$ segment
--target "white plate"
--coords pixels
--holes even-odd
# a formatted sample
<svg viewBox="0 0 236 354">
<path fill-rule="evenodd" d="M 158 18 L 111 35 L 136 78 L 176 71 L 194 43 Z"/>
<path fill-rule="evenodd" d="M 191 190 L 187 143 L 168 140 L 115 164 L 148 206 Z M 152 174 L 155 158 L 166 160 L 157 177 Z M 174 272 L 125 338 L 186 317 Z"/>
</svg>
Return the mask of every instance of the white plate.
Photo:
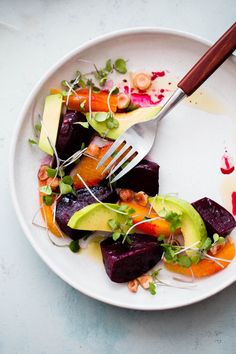
<svg viewBox="0 0 236 354">
<path fill-rule="evenodd" d="M 10 175 L 12 196 L 19 220 L 27 237 L 36 251 L 53 271 L 72 286 L 87 295 L 104 302 L 114 305 L 133 309 L 156 310 L 175 308 L 199 301 L 216 293 L 236 280 L 236 260 L 229 267 L 215 275 L 198 282 L 194 290 L 177 289 L 165 287 L 158 288 L 157 295 L 153 296 L 141 289 L 135 296 L 127 290 L 127 286 L 113 283 L 108 279 L 102 264 L 85 252 L 74 254 L 67 249 L 54 247 L 48 240 L 43 230 L 32 225 L 32 217 L 38 206 L 37 181 L 40 154 L 26 142 L 32 135 L 31 115 L 42 112 L 42 103 L 50 88 L 57 87 L 59 82 L 64 79 L 73 78 L 77 69 L 85 70 L 87 64 L 78 62 L 78 58 L 88 59 L 102 66 L 106 59 L 121 57 L 129 59 L 129 67 L 134 70 L 144 69 L 151 70 L 169 70 L 172 74 L 181 77 L 209 47 L 209 43 L 192 35 L 169 30 L 152 29 L 134 29 L 121 31 L 98 38 L 87 43 L 66 56 L 49 71 L 37 85 L 26 102 L 18 121 L 18 125 L 13 140 L 10 163 Z M 220 190 L 227 177 L 223 177 L 218 170 L 225 143 L 231 151 L 236 151 L 235 131 L 235 123 L 229 114 L 236 111 L 236 58 L 230 58 L 207 82 L 204 86 L 216 99 L 222 101 L 227 108 L 222 109 L 222 114 L 213 114 L 182 103 L 161 122 L 156 145 L 151 154 L 161 166 L 160 181 L 160 191 L 164 193 L 178 192 L 179 196 L 191 202 L 204 196 L 208 196 L 221 203 L 223 202 Z"/>
</svg>

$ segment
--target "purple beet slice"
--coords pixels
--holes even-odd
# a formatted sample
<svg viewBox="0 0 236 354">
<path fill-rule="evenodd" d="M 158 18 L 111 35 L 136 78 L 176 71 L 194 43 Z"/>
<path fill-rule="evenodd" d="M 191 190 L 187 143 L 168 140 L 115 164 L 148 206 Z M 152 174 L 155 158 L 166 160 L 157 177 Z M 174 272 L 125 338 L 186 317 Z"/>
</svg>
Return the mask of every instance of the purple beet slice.
<svg viewBox="0 0 236 354">
<path fill-rule="evenodd" d="M 56 221 L 61 230 L 68 236 L 73 239 L 77 239 L 82 237 L 86 234 L 88 234 L 88 231 L 77 230 L 70 228 L 67 224 L 71 216 L 77 211 L 92 203 L 96 203 L 96 201 L 87 190 L 86 188 L 76 190 L 76 196 L 72 195 L 73 194 L 68 194 L 61 196 L 57 203 L 56 214 Z M 114 203 L 118 201 L 118 197 L 115 191 L 111 191 L 107 186 L 98 185 L 90 188 L 91 190 L 100 201 L 105 202 L 109 202 Z"/>
<path fill-rule="evenodd" d="M 228 212 L 225 208 L 209 198 L 205 197 L 193 203 L 192 202 L 193 207 L 198 211 L 202 218 L 205 223 L 209 236 L 212 236 L 215 232 L 221 236 L 225 236 L 229 235 L 236 226 L 236 222 L 232 214 Z"/>
<path fill-rule="evenodd" d="M 131 240 L 131 244 L 127 243 L 128 242 L 123 243 L 119 240 L 115 241 L 110 237 L 100 243 L 104 264 L 107 274 L 111 280 L 118 283 L 127 282 L 140 276 L 156 265 L 161 258 L 163 252 L 162 248 L 158 242 L 157 239 L 152 236 L 141 234 L 135 234 L 129 236 Z"/>
<path fill-rule="evenodd" d="M 66 159 L 81 148 L 83 142 L 86 146 L 91 138 L 94 130 L 90 127 L 85 129 L 81 124 L 75 124 L 81 122 L 87 122 L 86 117 L 80 112 L 69 111 L 65 113 L 58 135 L 56 146 L 57 151 L 58 155 L 61 159 Z"/>
<path fill-rule="evenodd" d="M 117 181 L 116 187 L 121 188 L 130 189 L 136 192 L 143 191 L 150 196 L 153 196 L 159 193 L 159 166 L 157 163 L 150 161 L 144 158 L 140 163 L 136 165 L 133 169 Z"/>
</svg>

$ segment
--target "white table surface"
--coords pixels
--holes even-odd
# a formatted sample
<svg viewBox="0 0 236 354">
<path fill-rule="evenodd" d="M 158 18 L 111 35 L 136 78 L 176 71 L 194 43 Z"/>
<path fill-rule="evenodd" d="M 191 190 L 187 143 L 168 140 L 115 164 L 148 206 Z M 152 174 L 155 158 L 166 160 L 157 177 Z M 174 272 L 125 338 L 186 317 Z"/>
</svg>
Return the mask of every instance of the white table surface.
<svg viewBox="0 0 236 354">
<path fill-rule="evenodd" d="M 70 50 L 96 36 L 122 28 L 144 26 L 156 26 L 173 28 L 193 33 L 213 41 L 219 36 L 236 20 L 236 0 L 185 0 L 132 0 L 126 1 L 116 0 L 60 0 L 54 1 L 0 0 L 0 80 L 1 84 L 0 145 L 0 196 L 1 243 L 0 250 L 0 354 L 97 353 L 159 353 L 163 354 L 182 353 L 236 353 L 236 283 L 220 293 L 200 303 L 187 307 L 168 311 L 147 313 L 116 308 L 96 301 L 76 291 L 56 276 L 40 259 L 26 239 L 18 223 L 10 197 L 8 179 L 8 158 L 10 143 L 16 120 L 24 101 L 37 81 L 51 65 Z"/>
</svg>

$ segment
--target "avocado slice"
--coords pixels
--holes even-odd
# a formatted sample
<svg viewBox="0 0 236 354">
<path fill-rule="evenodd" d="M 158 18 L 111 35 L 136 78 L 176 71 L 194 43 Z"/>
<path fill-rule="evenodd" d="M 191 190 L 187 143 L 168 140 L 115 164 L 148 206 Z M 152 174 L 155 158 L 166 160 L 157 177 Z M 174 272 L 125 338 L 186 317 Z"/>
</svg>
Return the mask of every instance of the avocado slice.
<svg viewBox="0 0 236 354">
<path fill-rule="evenodd" d="M 74 213 L 67 224 L 70 228 L 79 230 L 100 231 L 106 231 L 110 232 L 112 231 L 108 223 L 109 219 L 113 219 L 119 223 L 124 223 L 128 217 L 126 215 L 115 212 L 119 209 L 119 205 L 110 203 L 95 203 L 87 206 Z M 110 208 L 114 209 L 114 211 L 105 207 L 107 206 Z"/>
<path fill-rule="evenodd" d="M 122 134 L 130 127 L 135 124 L 151 120 L 151 119 L 155 118 L 161 109 L 161 106 L 156 106 L 152 107 L 139 108 L 136 110 L 126 113 L 115 113 L 113 118 L 117 119 L 119 123 L 119 127 L 108 130 L 106 123 L 107 112 L 93 112 L 94 117 L 90 120 L 90 113 L 86 113 L 87 120 L 94 130 L 95 130 L 103 137 L 105 136 L 110 139 L 115 140 Z M 99 117 L 100 122 L 96 121 L 96 117 Z"/>
<path fill-rule="evenodd" d="M 54 94 L 46 97 L 45 101 L 43 114 L 42 121 L 42 126 L 38 145 L 41 150 L 49 155 L 53 156 L 53 150 L 50 145 L 47 137 L 48 135 L 53 146 L 55 146 L 57 137 L 60 120 L 62 106 L 63 98 L 62 94 Z"/>
<path fill-rule="evenodd" d="M 149 198 L 149 203 L 154 206 L 152 207 L 157 213 L 164 208 L 168 210 L 182 215 L 181 227 L 181 231 L 183 235 L 184 239 L 184 246 L 188 247 L 198 242 L 200 242 L 193 247 L 200 248 L 207 236 L 206 228 L 203 220 L 198 212 L 194 208 L 191 204 L 184 200 L 171 196 L 165 196 L 158 195 L 158 196 Z M 194 256 L 195 252 L 190 250 L 186 252 L 190 256 Z"/>
</svg>

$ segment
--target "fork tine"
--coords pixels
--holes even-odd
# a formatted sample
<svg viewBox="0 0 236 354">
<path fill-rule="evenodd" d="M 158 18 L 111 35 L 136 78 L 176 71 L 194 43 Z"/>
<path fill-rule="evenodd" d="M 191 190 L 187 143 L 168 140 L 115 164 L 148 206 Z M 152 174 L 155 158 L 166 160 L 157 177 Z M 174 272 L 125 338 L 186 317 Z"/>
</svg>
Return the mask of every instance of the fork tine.
<svg viewBox="0 0 236 354">
<path fill-rule="evenodd" d="M 105 154 L 99 162 L 96 168 L 97 169 L 103 165 L 104 163 L 115 151 L 123 142 L 123 138 L 120 136 L 112 145 Z"/>
<path fill-rule="evenodd" d="M 119 158 L 129 147 L 127 143 L 125 143 L 125 144 L 122 148 L 114 157 L 110 162 L 104 169 L 102 172 L 103 173 L 109 169 Z"/>
<path fill-rule="evenodd" d="M 132 155 L 136 152 L 135 149 L 131 148 L 131 149 L 123 158 L 114 168 L 115 169 L 112 169 L 107 177 L 108 179 L 114 172 L 115 174 L 115 171 L 123 165 Z"/>
<path fill-rule="evenodd" d="M 134 159 L 130 162 L 129 163 L 125 168 L 112 179 L 111 183 L 113 183 L 117 181 L 119 179 L 134 167 L 135 167 L 138 162 L 142 159 L 142 155 L 141 157 L 138 153 L 138 155 L 134 157 Z"/>
</svg>

